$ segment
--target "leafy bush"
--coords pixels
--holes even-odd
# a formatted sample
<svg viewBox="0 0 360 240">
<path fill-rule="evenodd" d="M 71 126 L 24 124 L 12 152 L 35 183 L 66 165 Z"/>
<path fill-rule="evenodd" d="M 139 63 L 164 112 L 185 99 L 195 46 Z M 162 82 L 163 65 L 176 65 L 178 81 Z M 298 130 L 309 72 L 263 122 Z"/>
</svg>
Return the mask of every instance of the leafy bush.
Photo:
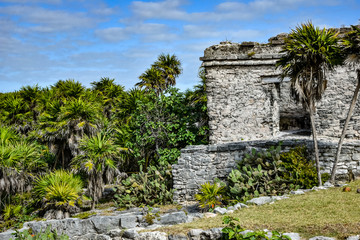
<svg viewBox="0 0 360 240">
<path fill-rule="evenodd" d="M 25 193 L 21 194 L 16 194 L 12 196 L 11 200 L 11 204 L 5 204 L 4 208 L 0 212 L 1 212 L 0 219 L 0 232 L 5 231 L 11 228 L 15 229 L 22 228 L 24 222 L 31 221 L 38 218 L 36 211 L 34 212 L 33 204 L 34 202 L 31 197 L 30 193 Z"/>
<path fill-rule="evenodd" d="M 14 240 L 67 240 L 70 238 L 65 234 L 58 235 L 56 231 L 57 230 L 51 230 L 51 226 L 50 225 L 45 229 L 44 233 L 42 230 L 40 233 L 36 234 L 31 234 L 28 230 L 23 232 L 20 232 L 16 231 Z"/>
<path fill-rule="evenodd" d="M 4 220 L 7 220 L 11 218 L 16 217 L 21 214 L 22 206 L 23 205 L 19 205 L 7 204 L 9 205 L 5 205 L 3 212 L 3 216 Z"/>
<path fill-rule="evenodd" d="M 228 177 L 229 186 L 228 184 L 230 198 L 239 201 L 245 201 L 251 198 L 263 195 L 281 195 L 291 190 L 300 188 L 310 188 L 313 186 L 317 185 L 317 180 L 316 169 L 313 162 L 307 158 L 306 147 L 296 147 L 285 153 L 280 153 L 281 149 L 281 144 L 275 148 L 273 146 L 264 151 L 256 151 L 254 148 L 250 154 L 245 154 L 244 158 L 238 165 L 237 169 L 232 170 Z"/>
<path fill-rule="evenodd" d="M 206 183 L 201 185 L 200 190 L 199 188 L 199 193 L 195 195 L 196 201 L 197 199 L 200 203 L 200 207 L 206 210 L 213 209 L 217 206 L 222 205 L 224 199 L 225 193 L 225 187 L 220 185 L 222 184 L 216 182 L 212 184 L 208 182 Z"/>
<path fill-rule="evenodd" d="M 117 187 L 117 192 L 115 195 L 116 203 L 118 207 L 132 207 L 144 205 L 164 204 L 172 202 L 172 197 L 173 193 L 172 186 L 172 179 L 171 166 L 170 165 L 157 168 L 153 166 L 149 167 L 147 172 L 143 172 L 142 169 L 138 174 L 133 174 L 129 177 L 127 179 L 123 180 L 121 185 Z"/>
<path fill-rule="evenodd" d="M 230 198 L 239 201 L 245 201 L 251 198 L 260 196 L 261 195 L 281 195 L 290 189 L 294 189 L 296 186 L 281 178 L 285 169 L 285 168 L 281 166 L 280 155 L 281 146 L 276 147 L 278 148 L 272 147 L 267 150 L 262 152 L 257 152 L 254 148 L 250 154 L 246 154 L 242 161 L 238 164 L 238 168 L 233 170 L 228 177 Z"/>
<path fill-rule="evenodd" d="M 82 182 L 80 178 L 76 176 L 71 173 L 64 170 L 58 170 L 37 178 L 35 181 L 34 187 L 32 191 L 35 198 L 36 199 L 43 204 L 50 205 L 55 208 L 66 210 L 68 207 L 75 206 L 75 201 L 79 198 L 79 194 L 82 190 Z"/>
<path fill-rule="evenodd" d="M 226 240 L 230 239 L 234 239 L 238 240 L 240 239 L 261 240 L 287 240 L 291 239 L 290 237 L 283 235 L 283 234 L 276 231 L 272 231 L 272 236 L 268 237 L 264 231 L 256 231 L 248 232 L 243 234 L 242 232 L 246 230 L 236 223 L 240 220 L 237 218 L 228 216 L 224 216 L 223 221 L 223 223 L 228 225 L 226 227 L 222 229 L 223 235 L 222 234 L 222 239 Z"/>
<path fill-rule="evenodd" d="M 301 188 L 309 189 L 318 184 L 317 174 L 316 169 L 315 162 L 309 159 L 307 154 L 307 150 L 305 146 L 299 146 L 292 148 L 289 152 L 285 152 L 280 155 L 280 158 L 282 162 L 281 165 L 287 170 L 283 172 L 283 179 L 290 181 L 295 185 L 299 186 Z"/>
</svg>

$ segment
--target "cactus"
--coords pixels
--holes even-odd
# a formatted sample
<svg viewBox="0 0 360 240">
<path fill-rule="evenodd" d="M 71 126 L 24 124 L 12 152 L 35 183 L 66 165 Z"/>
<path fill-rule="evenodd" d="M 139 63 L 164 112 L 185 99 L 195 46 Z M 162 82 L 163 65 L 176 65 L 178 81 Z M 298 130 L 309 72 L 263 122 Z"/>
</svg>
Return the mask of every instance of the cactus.
<svg viewBox="0 0 360 240">
<path fill-rule="evenodd" d="M 232 170 L 228 177 L 229 198 L 241 201 L 245 201 L 251 198 L 266 195 L 277 195 L 282 194 L 289 190 L 293 189 L 294 185 L 287 184 L 281 177 L 286 170 L 282 165 L 280 150 L 282 150 L 280 146 L 276 147 L 270 147 L 267 151 L 260 152 L 253 149 L 250 154 L 246 154 L 241 162 L 238 163 L 237 169 Z"/>
<path fill-rule="evenodd" d="M 149 167 L 147 172 L 143 172 L 142 170 L 138 173 L 133 175 L 122 181 L 121 185 L 117 186 L 117 192 L 115 195 L 115 202 L 118 207 L 132 207 L 144 205 L 149 205 L 171 203 L 172 201 L 173 190 L 172 189 L 172 183 L 171 166 L 170 165 L 157 168 L 153 166 Z"/>
</svg>

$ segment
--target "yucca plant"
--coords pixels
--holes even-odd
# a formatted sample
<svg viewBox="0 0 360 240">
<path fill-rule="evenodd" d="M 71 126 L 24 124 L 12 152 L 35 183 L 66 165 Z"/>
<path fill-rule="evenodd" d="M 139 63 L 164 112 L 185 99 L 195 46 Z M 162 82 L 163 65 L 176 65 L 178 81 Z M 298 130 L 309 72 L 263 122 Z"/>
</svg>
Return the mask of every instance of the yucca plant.
<svg viewBox="0 0 360 240">
<path fill-rule="evenodd" d="M 212 184 L 208 182 L 203 184 L 202 184 L 199 190 L 199 193 L 195 195 L 196 200 L 198 200 L 200 204 L 200 207 L 206 210 L 213 209 L 217 206 L 221 206 L 224 199 L 225 187 L 220 185 L 220 183 L 214 183 Z"/>
<path fill-rule="evenodd" d="M 37 178 L 35 181 L 34 187 L 32 191 L 33 195 L 46 209 L 50 208 L 60 210 L 67 212 L 73 207 L 75 207 L 76 200 L 78 199 L 83 185 L 81 179 L 73 174 L 64 170 L 57 170 L 57 171 L 49 173 L 43 176 Z"/>
</svg>

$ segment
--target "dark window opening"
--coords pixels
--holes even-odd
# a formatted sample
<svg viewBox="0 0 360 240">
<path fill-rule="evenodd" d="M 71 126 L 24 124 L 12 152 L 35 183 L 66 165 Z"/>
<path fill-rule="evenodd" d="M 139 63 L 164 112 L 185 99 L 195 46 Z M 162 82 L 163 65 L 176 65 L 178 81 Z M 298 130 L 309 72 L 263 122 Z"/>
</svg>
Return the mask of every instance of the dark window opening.
<svg viewBox="0 0 360 240">
<path fill-rule="evenodd" d="M 305 135 L 307 136 L 311 134 L 311 130 L 310 118 L 308 113 L 300 113 L 294 114 L 284 113 L 280 113 L 280 131 L 287 132 L 298 135 Z"/>
</svg>

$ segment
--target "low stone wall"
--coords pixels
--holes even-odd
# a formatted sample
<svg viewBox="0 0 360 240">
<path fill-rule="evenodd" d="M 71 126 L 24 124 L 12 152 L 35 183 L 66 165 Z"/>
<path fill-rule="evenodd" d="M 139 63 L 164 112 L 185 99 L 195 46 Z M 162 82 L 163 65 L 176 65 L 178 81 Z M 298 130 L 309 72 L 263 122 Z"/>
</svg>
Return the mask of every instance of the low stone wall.
<svg viewBox="0 0 360 240">
<path fill-rule="evenodd" d="M 270 140 L 266 141 L 247 141 L 214 145 L 207 145 L 189 146 L 181 150 L 181 155 L 177 164 L 173 165 L 174 189 L 175 189 L 174 200 L 179 203 L 183 204 L 194 201 L 194 196 L 197 192 L 200 184 L 210 181 L 210 182 L 217 178 L 225 180 L 232 169 L 236 167 L 236 163 L 241 160 L 245 153 L 250 152 L 252 148 L 261 149 L 266 149 L 272 146 L 277 146 L 280 140 Z M 351 142 L 345 142 L 342 149 L 342 153 L 338 166 L 337 175 L 339 176 L 348 174 L 347 173 L 350 168 L 356 175 L 360 175 L 360 141 L 353 141 Z M 319 139 L 319 144 L 320 164 L 323 172 L 330 173 L 337 149 L 337 139 Z M 308 139 L 295 140 L 296 139 L 281 140 L 283 152 L 298 145 L 306 145 L 308 149 L 312 152 L 313 146 L 313 142 Z"/>
</svg>

